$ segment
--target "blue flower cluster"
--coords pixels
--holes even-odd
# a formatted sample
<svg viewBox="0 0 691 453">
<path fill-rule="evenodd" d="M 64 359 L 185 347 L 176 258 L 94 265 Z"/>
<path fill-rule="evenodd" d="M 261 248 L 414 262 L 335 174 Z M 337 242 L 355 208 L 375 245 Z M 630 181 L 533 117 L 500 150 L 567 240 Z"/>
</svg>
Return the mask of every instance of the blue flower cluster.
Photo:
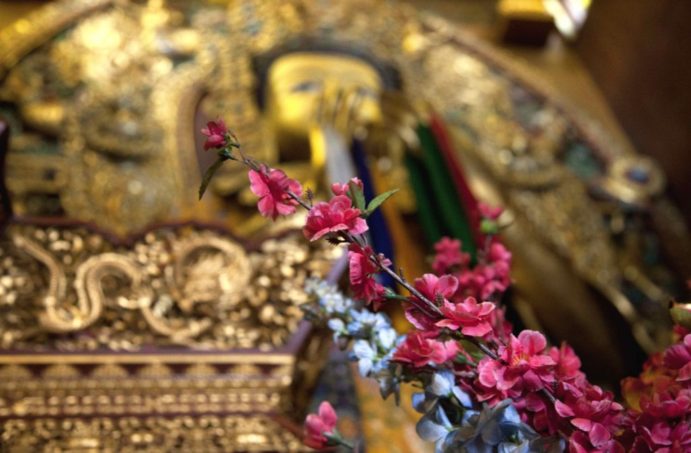
<svg viewBox="0 0 691 453">
<path fill-rule="evenodd" d="M 390 361 L 397 347 L 405 337 L 399 336 L 391 324 L 390 320 L 385 314 L 371 312 L 359 303 L 345 296 L 334 286 L 323 281 L 311 279 L 306 282 L 305 288 L 308 294 L 316 296 L 316 304 L 308 307 L 306 311 L 311 320 L 327 325 L 333 332 L 335 342 L 343 347 L 352 344 L 351 360 L 356 361 L 360 375 L 378 380 L 382 397 L 386 398 L 394 393 L 398 402 L 398 393 L 400 386 L 400 366 Z"/>
<path fill-rule="evenodd" d="M 416 427 L 418 435 L 425 440 L 435 442 L 435 453 L 463 452 L 472 453 L 524 453 L 533 452 L 556 453 L 564 450 L 565 444 L 555 439 L 546 439 L 541 437 L 530 427 L 522 422 L 510 399 L 505 400 L 492 407 L 485 407 L 480 410 L 475 409 L 470 397 L 456 385 L 452 371 L 442 371 L 433 374 L 423 391 L 412 396 L 414 409 L 423 414 Z"/>
</svg>

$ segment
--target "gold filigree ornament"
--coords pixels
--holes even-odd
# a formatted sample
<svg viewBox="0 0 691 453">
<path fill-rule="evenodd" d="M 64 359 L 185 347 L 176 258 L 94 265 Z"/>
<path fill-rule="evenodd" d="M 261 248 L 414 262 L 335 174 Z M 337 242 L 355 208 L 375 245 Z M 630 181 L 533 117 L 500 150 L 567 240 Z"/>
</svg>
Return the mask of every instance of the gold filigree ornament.
<svg viewBox="0 0 691 453">
<path fill-rule="evenodd" d="M 229 237 L 207 230 L 185 227 L 154 230 L 138 239 L 129 247 L 115 245 L 102 235 L 83 227 L 41 227 L 12 225 L 7 230 L 9 241 L 0 244 L 0 255 L 8 267 L 4 308 L 13 312 L 1 320 L 5 348 L 35 348 L 56 333 L 73 335 L 54 338 L 58 347 L 70 350 L 95 350 L 99 348 L 136 350 L 146 346 L 176 344 L 196 348 L 253 348 L 268 349 L 281 346 L 295 330 L 301 317 L 299 305 L 307 300 L 301 287 L 307 277 L 324 274 L 335 253 L 322 247 L 304 245 L 300 233 L 292 233 L 280 239 L 270 239 L 262 243 L 257 250 L 247 250 Z M 26 292 L 14 289 L 17 281 L 32 290 Z M 88 329 L 89 336 L 75 335 Z"/>
</svg>

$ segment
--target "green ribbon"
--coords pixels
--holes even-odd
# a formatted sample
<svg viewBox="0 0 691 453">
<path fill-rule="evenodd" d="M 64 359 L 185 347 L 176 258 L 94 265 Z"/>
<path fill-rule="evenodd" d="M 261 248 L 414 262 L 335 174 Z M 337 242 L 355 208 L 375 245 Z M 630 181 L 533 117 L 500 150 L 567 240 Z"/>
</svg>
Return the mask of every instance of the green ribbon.
<svg viewBox="0 0 691 453">
<path fill-rule="evenodd" d="M 406 162 L 410 180 L 417 202 L 419 219 L 428 243 L 433 244 L 444 236 L 449 236 L 461 240 L 463 250 L 471 255 L 473 261 L 475 261 L 477 251 L 470 223 L 459 198 L 451 175 L 449 172 L 433 133 L 428 126 L 420 124 L 417 129 L 417 134 L 420 141 L 421 151 L 421 156 L 416 156 L 411 153 L 407 153 Z"/>
</svg>

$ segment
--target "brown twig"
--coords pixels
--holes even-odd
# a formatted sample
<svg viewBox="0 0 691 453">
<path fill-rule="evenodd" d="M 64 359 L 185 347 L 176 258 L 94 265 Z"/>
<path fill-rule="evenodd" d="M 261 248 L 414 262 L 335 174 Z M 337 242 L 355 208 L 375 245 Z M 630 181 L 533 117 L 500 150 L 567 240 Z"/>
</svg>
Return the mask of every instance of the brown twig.
<svg viewBox="0 0 691 453">
<path fill-rule="evenodd" d="M 423 302 L 427 308 L 431 309 L 436 315 L 442 315 L 442 313 L 438 306 L 431 301 L 423 295 L 416 289 L 406 281 L 403 277 L 399 276 L 396 272 L 385 266 L 380 266 L 381 269 L 395 280 L 399 284 L 407 290 L 416 298 Z"/>
</svg>

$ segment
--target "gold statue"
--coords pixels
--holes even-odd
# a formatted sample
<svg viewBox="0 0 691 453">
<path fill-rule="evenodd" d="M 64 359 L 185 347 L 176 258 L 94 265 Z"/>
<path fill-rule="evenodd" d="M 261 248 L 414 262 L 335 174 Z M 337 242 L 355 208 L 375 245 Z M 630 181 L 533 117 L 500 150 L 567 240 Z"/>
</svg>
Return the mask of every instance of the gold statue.
<svg viewBox="0 0 691 453">
<path fill-rule="evenodd" d="M 349 148 L 358 141 L 368 151 L 365 160 L 378 191 L 401 186 L 402 192 L 385 214 L 394 243 L 413 236 L 410 219 L 417 209 L 414 182 L 405 160 L 418 155 L 423 145 L 420 130 L 437 117 L 445 127 L 453 153 L 478 199 L 507 206 L 506 219 L 513 222 L 504 235 L 515 261 L 513 305 L 524 325 L 545 329 L 555 340 L 567 340 L 576 348 L 596 380 L 622 376 L 637 365 L 640 354 L 664 344 L 667 325 L 661 314 L 674 288 L 674 271 L 689 274 L 689 242 L 686 227 L 663 193 L 664 179 L 656 166 L 622 143 L 614 147 L 605 135 L 575 114 L 568 114 L 529 74 L 468 38 L 445 21 L 394 3 L 358 0 L 288 1 L 237 0 L 228 5 L 92 0 L 81 2 L 56 1 L 0 32 L 0 99 L 14 127 L 7 174 L 16 213 L 23 216 L 62 216 L 91 223 L 122 236 L 163 221 L 188 220 L 219 222 L 238 237 L 257 238 L 297 224 L 269 225 L 254 212 L 245 174 L 224 166 L 201 204 L 195 200 L 195 187 L 213 157 L 204 153 L 195 132 L 209 119 L 222 117 L 238 136 L 245 152 L 262 161 L 280 165 L 320 194 L 333 180 L 355 172 Z M 212 247 L 214 253 L 197 254 L 152 295 L 141 288 L 142 266 L 128 250 L 99 249 L 101 264 L 138 290 L 118 297 L 125 320 L 90 346 L 119 344 L 131 328 L 145 339 L 186 345 L 237 345 L 237 332 L 222 332 L 205 307 L 217 294 L 225 294 L 227 304 L 253 304 L 253 296 L 239 302 L 217 285 L 239 276 L 222 274 L 227 248 Z M 101 322 L 103 288 L 95 286 L 86 298 L 37 297 L 44 332 L 77 332 Z M 425 269 L 423 249 L 414 245 L 394 254 L 410 277 Z M 253 338 L 254 344 L 279 345 L 297 329 L 289 315 L 275 338 Z M 36 343 L 22 337 L 21 324 L 32 318 L 16 317 L 9 341 L 30 349 Z M 67 265 L 80 282 L 100 268 L 87 260 Z M 26 232 L 18 229 L 12 246 L 41 259 Z M 170 290 L 175 307 L 152 305 L 161 288 Z M 262 325 L 276 313 L 266 313 L 250 322 Z M 218 279 L 208 282 L 197 277 L 217 273 Z M 83 350 L 84 343 L 66 342 Z M 141 313 L 143 324 L 132 319 Z"/>
</svg>

